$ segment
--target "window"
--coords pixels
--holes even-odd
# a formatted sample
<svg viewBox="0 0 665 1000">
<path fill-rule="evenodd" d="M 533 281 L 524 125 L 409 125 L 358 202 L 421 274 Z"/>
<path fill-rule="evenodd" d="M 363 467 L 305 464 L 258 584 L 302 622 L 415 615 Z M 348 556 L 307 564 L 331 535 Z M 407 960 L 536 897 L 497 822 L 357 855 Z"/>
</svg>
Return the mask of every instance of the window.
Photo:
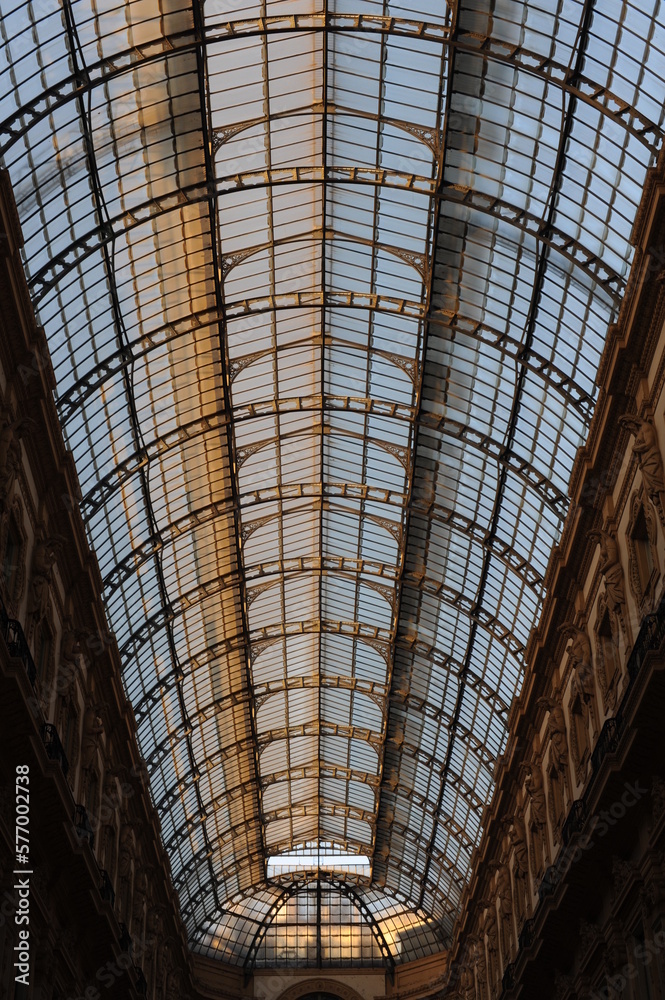
<svg viewBox="0 0 665 1000">
<path fill-rule="evenodd" d="M 599 666 L 600 679 L 604 694 L 610 691 L 615 682 L 619 667 L 619 650 L 613 634 L 609 612 L 605 610 L 597 628 L 598 650 L 600 662 Z"/>
<path fill-rule="evenodd" d="M 551 767 L 548 771 L 549 781 L 549 804 L 550 818 L 554 834 L 559 836 L 564 807 L 563 794 L 563 778 L 555 767 Z"/>
<path fill-rule="evenodd" d="M 34 640 L 34 661 L 37 672 L 37 677 L 41 684 L 47 683 L 50 676 L 50 658 L 52 646 L 52 642 L 50 630 L 45 622 L 42 621 L 37 627 Z"/>
<path fill-rule="evenodd" d="M 2 560 L 2 580 L 6 596 L 9 601 L 14 601 L 17 597 L 21 552 L 21 536 L 13 514 L 9 522 Z"/>
<path fill-rule="evenodd" d="M 369 876 L 371 872 L 369 858 L 365 855 L 355 854 L 337 848 L 329 843 L 308 843 L 285 853 L 268 857 L 267 865 L 267 874 L 270 879 L 283 874 L 299 871 L 312 871 L 316 870 Z"/>
<path fill-rule="evenodd" d="M 583 780 L 586 763 L 588 759 L 589 749 L 588 713 L 579 695 L 574 700 L 571 706 L 571 731 L 573 755 L 576 771 L 577 781 Z"/>
<path fill-rule="evenodd" d="M 627 535 L 630 569 L 630 586 L 642 613 L 648 613 L 653 607 L 656 583 L 659 575 L 658 557 L 656 548 L 657 524 L 652 506 L 642 498 L 641 494 L 635 494 L 632 500 L 631 509 L 631 519 Z"/>
</svg>

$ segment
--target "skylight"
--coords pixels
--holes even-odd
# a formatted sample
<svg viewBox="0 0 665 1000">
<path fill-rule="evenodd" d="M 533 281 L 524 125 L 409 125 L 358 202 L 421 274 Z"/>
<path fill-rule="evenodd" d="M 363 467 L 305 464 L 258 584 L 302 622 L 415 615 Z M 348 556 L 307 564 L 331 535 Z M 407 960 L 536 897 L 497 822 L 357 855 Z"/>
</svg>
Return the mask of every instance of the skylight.
<svg viewBox="0 0 665 1000">
<path fill-rule="evenodd" d="M 313 872 L 318 871 L 337 874 L 354 875 L 369 877 L 371 871 L 370 860 L 367 855 L 339 850 L 329 844 L 306 844 L 303 848 L 269 856 L 267 863 L 267 878 L 273 878 L 297 872 Z"/>
</svg>

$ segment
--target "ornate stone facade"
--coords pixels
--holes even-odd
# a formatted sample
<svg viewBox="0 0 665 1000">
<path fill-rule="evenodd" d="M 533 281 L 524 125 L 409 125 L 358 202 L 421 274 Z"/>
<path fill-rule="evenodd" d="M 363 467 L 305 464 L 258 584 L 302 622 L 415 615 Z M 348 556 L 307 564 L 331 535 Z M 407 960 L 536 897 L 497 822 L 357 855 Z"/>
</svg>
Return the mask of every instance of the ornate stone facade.
<svg viewBox="0 0 665 1000">
<path fill-rule="evenodd" d="M 182 1000 L 193 995 L 191 959 L 175 899 L 157 849 L 160 837 L 134 738 L 134 719 L 123 693 L 118 649 L 106 629 L 98 567 L 89 552 L 76 501 L 79 492 L 70 455 L 66 452 L 53 403 L 50 365 L 36 365 L 20 376 L 25 355 L 47 356 L 46 345 L 32 315 L 18 253 L 19 232 L 9 230 L 0 266 L 0 633 L 0 703 L 2 707 L 2 754 L 0 758 L 0 789 L 7 790 L 7 817 L 0 798 L 0 859 L 14 853 L 14 778 L 17 764 L 28 768 L 30 799 L 30 971 L 28 992 L 14 994 L 14 953 L 19 928 L 14 919 L 20 904 L 11 867 L 0 861 L 0 997 L 51 1000 L 95 996 L 110 1000 L 156 1000 L 161 988 L 169 1000 Z M 161 943 L 168 941 L 168 978 L 147 964 L 146 956 L 155 943 L 143 931 L 145 909 L 163 913 Z M 12 217 L 4 184 L 0 183 L 0 218 Z"/>
</svg>

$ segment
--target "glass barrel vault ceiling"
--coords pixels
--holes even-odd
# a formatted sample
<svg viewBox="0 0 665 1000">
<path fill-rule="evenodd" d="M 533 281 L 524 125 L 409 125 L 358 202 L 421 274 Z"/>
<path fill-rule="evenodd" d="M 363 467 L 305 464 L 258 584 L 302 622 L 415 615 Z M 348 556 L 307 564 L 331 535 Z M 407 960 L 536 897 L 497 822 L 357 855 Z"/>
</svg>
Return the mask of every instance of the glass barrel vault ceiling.
<svg viewBox="0 0 665 1000">
<path fill-rule="evenodd" d="M 365 0 L 283 0 L 261 3 L 88 0 L 2 1 L 0 143 L 17 199 L 29 285 L 50 342 L 64 433 L 77 463 L 88 535 L 97 557 L 176 887 L 193 948 L 238 964 L 394 963 L 428 953 L 449 941 L 504 738 L 508 709 L 522 681 L 524 645 L 540 611 L 545 567 L 565 516 L 567 480 L 594 406 L 594 379 L 608 324 L 615 318 L 631 260 L 629 237 L 645 176 L 662 143 L 665 18 L 661 3 L 488 1 L 394 4 Z M 369 856 L 371 871 L 286 868 L 268 881 L 267 857 L 318 850 Z"/>
</svg>

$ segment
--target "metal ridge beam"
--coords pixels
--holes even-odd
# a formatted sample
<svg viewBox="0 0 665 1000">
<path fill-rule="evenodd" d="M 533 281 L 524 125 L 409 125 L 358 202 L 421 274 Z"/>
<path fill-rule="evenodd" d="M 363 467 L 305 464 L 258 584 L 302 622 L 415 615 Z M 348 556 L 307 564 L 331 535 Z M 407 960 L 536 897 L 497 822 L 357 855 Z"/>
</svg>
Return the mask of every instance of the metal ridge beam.
<svg viewBox="0 0 665 1000">
<path fill-rule="evenodd" d="M 484 548 L 491 548 L 494 555 L 539 596 L 543 586 L 543 577 L 530 563 L 527 559 L 506 542 L 496 538 L 488 539 L 486 527 L 443 504 L 416 499 L 413 507 L 423 519 L 448 526 L 450 530 L 469 538 Z M 145 540 L 112 568 L 103 579 L 105 598 L 107 602 L 114 592 L 133 576 L 138 569 L 149 560 L 154 551 L 163 550 L 186 534 L 229 514 L 229 508 L 218 503 L 212 503 L 185 514 L 176 521 L 168 523 L 160 531 L 159 537 Z M 243 542 L 263 526 L 284 515 L 276 513 L 245 524 L 242 530 Z M 262 569 L 266 564 L 248 566 L 248 579 L 267 574 Z M 357 515 L 353 512 L 326 501 L 324 509 L 346 511 L 350 517 Z M 369 518 L 395 538 L 395 530 L 373 518 Z M 306 508 L 299 506 L 290 516 L 296 516 Z M 311 510 L 319 502 L 312 501 Z M 331 570 L 337 571 L 337 567 L 330 566 Z M 391 573 L 386 573 L 387 578 L 391 579 Z"/>
<path fill-rule="evenodd" d="M 526 349 L 519 340 L 459 313 L 434 311 L 429 318 L 430 324 L 449 330 L 453 341 L 459 335 L 466 336 L 496 351 L 516 364 L 527 368 L 539 377 L 587 422 L 593 411 L 594 395 L 586 391 L 552 361 L 532 348 Z M 134 339 L 126 353 L 113 355 L 99 362 L 81 377 L 56 400 L 61 421 L 65 425 L 85 402 L 107 381 L 171 342 L 193 336 L 191 331 L 219 323 L 219 312 L 209 309 L 189 315 L 186 322 L 170 324 Z M 423 306 L 418 302 L 372 293 L 329 289 L 325 292 L 291 292 L 236 301 L 227 305 L 226 323 L 281 310 L 333 308 L 370 310 L 382 314 L 407 316 L 417 321 L 423 317 Z M 229 366 L 232 381 L 251 364 L 271 355 L 271 351 L 263 350 L 232 358 Z M 371 354 L 382 357 L 415 378 L 417 373 L 416 362 L 382 350 L 371 350 Z M 369 352 L 369 347 L 334 336 L 325 341 L 333 346 Z M 291 350 L 295 344 L 291 342 L 278 348 L 278 352 Z"/>
<path fill-rule="evenodd" d="M 209 416 L 198 418 L 146 443 L 142 448 L 117 465 L 105 476 L 97 481 L 80 502 L 81 511 L 85 521 L 96 514 L 112 495 L 153 460 L 186 443 L 226 428 L 230 422 L 223 412 Z M 414 424 L 434 433 L 446 434 L 486 454 L 508 471 L 512 472 L 541 497 L 546 504 L 563 516 L 568 503 L 567 495 L 552 483 L 527 460 L 516 457 L 500 443 L 487 434 L 453 419 L 431 413 L 420 413 Z M 299 486 L 270 487 L 239 495 L 238 506 L 245 508 L 251 504 L 245 502 L 245 497 L 257 497 L 263 494 L 267 498 L 278 499 L 276 491 L 280 491 L 280 499 L 290 496 L 320 496 L 329 488 L 335 489 L 339 485 L 347 487 L 351 492 L 362 491 L 367 499 L 371 493 L 375 498 L 383 493 L 388 503 L 395 497 L 405 495 L 362 484 L 325 484 L 325 488 L 316 484 L 306 483 Z M 262 447 L 271 444 L 274 439 L 258 443 Z M 339 409 L 344 412 L 345 403 L 342 397 Z M 229 509 L 235 509 L 232 503 Z"/>
<path fill-rule="evenodd" d="M 604 86 L 581 74 L 573 75 L 569 68 L 549 57 L 517 45 L 474 33 L 460 31 L 456 39 L 439 39 L 444 44 L 486 61 L 500 61 L 564 89 L 621 126 L 655 154 L 663 143 L 663 130 L 636 108 Z M 197 44 L 210 45 L 213 39 L 199 38 L 190 30 L 157 37 L 88 65 L 89 81 L 82 83 L 73 75 L 45 89 L 43 93 L 22 105 L 0 125 L 0 136 L 6 136 L 0 143 L 0 154 L 4 154 L 35 125 L 75 98 L 137 69 L 194 52 Z M 383 33 L 383 27 L 363 20 L 357 27 L 333 28 L 334 30 Z M 361 115 L 358 110 L 330 107 L 328 113 Z M 264 121 L 260 118 L 233 128 L 233 134 Z M 382 117 L 382 122 L 404 128 L 408 123 Z M 273 118 L 292 117 L 294 111 L 275 114 Z M 393 26 L 393 34 L 406 34 Z M 324 25 L 309 30 L 324 31 Z M 303 109 L 304 113 L 313 113 L 313 109 Z M 291 31 L 301 31 L 296 25 Z"/>
</svg>

